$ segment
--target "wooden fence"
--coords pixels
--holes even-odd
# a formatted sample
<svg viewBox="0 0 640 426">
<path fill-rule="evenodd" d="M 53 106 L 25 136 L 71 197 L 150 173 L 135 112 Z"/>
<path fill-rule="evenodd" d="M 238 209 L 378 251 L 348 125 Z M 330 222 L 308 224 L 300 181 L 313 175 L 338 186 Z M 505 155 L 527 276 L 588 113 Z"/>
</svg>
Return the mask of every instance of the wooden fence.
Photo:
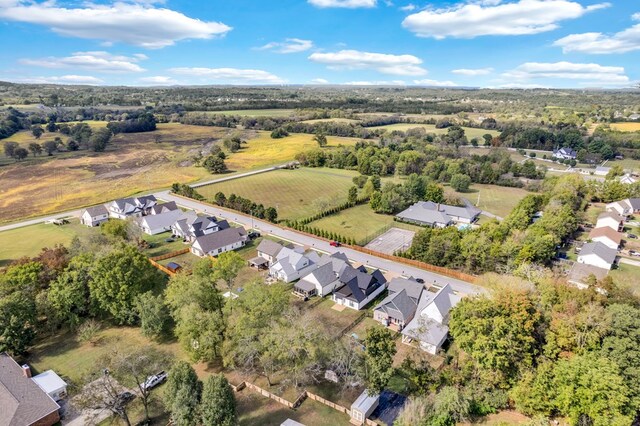
<svg viewBox="0 0 640 426">
<path fill-rule="evenodd" d="M 295 408 L 293 403 L 270 392 L 249 382 L 244 382 L 246 383 L 246 387 L 257 392 L 266 397 L 270 398 L 287 407 L 293 409 Z"/>
<path fill-rule="evenodd" d="M 149 258 L 149 262 L 156 268 L 170 276 L 175 275 L 175 273 L 156 261 L 163 260 L 185 254 L 190 252 L 190 248 L 185 248 L 180 250 L 162 255 Z"/>
<path fill-rule="evenodd" d="M 338 404 L 334 403 L 319 396 L 308 391 L 306 391 L 306 396 L 310 399 L 319 402 L 340 412 L 350 415 L 350 411 L 349 409 Z"/>
</svg>

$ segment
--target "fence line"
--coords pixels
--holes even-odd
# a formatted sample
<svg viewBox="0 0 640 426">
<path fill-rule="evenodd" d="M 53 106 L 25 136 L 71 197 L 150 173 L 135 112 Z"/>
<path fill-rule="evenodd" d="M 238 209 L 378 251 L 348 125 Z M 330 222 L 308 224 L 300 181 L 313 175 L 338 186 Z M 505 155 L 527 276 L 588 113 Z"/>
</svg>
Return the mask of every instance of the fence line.
<svg viewBox="0 0 640 426">
<path fill-rule="evenodd" d="M 338 404 L 334 403 L 319 396 L 308 391 L 306 391 L 306 395 L 308 398 L 321 403 L 321 404 L 325 405 L 345 414 L 350 415 L 350 410 L 347 408 Z"/>
<path fill-rule="evenodd" d="M 248 382 L 244 382 L 246 383 L 246 387 L 255 391 L 266 397 L 270 398 L 287 407 L 293 409 L 295 404 L 270 392 L 260 387 Z"/>
<path fill-rule="evenodd" d="M 354 328 L 360 323 L 367 317 L 367 313 L 365 310 L 359 317 L 350 324 L 343 329 L 340 333 L 341 334 L 338 335 L 343 336 Z"/>
<path fill-rule="evenodd" d="M 151 257 L 150 259 L 155 261 L 164 260 L 173 257 L 188 253 L 191 249 L 188 247 L 183 249 L 169 253 L 162 255 Z"/>
<path fill-rule="evenodd" d="M 148 259 L 151 264 L 158 269 L 163 272 L 170 276 L 176 275 L 174 274 L 176 273 L 172 271 L 167 268 L 163 265 L 149 258 L 150 259 Z"/>
</svg>

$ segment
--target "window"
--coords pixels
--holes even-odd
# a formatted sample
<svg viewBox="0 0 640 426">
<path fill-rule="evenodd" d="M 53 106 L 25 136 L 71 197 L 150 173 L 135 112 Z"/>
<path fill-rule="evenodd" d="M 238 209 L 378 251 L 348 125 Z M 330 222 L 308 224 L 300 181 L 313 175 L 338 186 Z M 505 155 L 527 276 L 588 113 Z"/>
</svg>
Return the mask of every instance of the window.
<svg viewBox="0 0 640 426">
<path fill-rule="evenodd" d="M 357 420 L 359 421 L 363 421 L 363 413 L 354 409 L 353 411 L 352 409 L 352 417 Z"/>
</svg>

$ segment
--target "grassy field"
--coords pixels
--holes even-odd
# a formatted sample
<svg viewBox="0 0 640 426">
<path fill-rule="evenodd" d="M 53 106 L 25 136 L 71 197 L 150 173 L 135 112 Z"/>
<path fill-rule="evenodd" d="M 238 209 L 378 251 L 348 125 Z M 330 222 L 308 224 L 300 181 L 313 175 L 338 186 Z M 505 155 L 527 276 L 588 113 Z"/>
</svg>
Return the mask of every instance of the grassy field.
<svg viewBox="0 0 640 426">
<path fill-rule="evenodd" d="M 238 110 L 216 111 L 204 111 L 204 113 L 213 115 L 217 114 L 230 115 L 244 116 L 251 117 L 288 117 L 294 114 L 295 110 L 291 109 L 258 109 L 254 110 Z"/>
<path fill-rule="evenodd" d="M 449 187 L 445 187 L 445 194 L 457 197 L 462 197 L 466 198 L 476 205 L 479 197 L 479 203 L 476 207 L 502 217 L 506 217 L 521 199 L 530 193 L 522 188 L 513 188 L 487 184 L 472 184 L 468 192 L 462 193 L 457 192 Z"/>
<path fill-rule="evenodd" d="M 611 123 L 610 126 L 612 129 L 624 132 L 636 132 L 640 131 L 640 122 L 626 122 L 622 123 Z"/>
<path fill-rule="evenodd" d="M 411 225 L 394 222 L 393 216 L 374 213 L 367 203 L 365 204 L 344 210 L 338 213 L 310 223 L 309 226 L 329 231 L 335 232 L 347 238 L 353 238 L 359 243 L 370 240 L 375 236 L 379 235 L 380 231 L 386 229 L 392 225 L 405 229 L 409 229 L 418 232 L 421 228 Z"/>
<path fill-rule="evenodd" d="M 106 152 L 100 153 L 78 151 L 74 153 L 56 154 L 45 161 L 13 163 L 0 167 L 0 181 L 4 183 L 0 191 L 0 223 L 60 211 L 64 211 L 87 205 L 95 204 L 153 189 L 166 187 L 175 182 L 193 182 L 211 176 L 205 169 L 194 167 L 190 159 L 198 151 L 228 134 L 231 130 L 211 127 L 188 126 L 179 124 L 160 124 L 157 131 L 134 134 L 121 134 L 114 137 Z"/>
<path fill-rule="evenodd" d="M 306 120 L 301 122 L 304 123 L 311 124 L 327 122 L 352 124 L 359 123 L 359 120 L 343 118 L 329 118 L 325 119 L 320 119 Z"/>
<path fill-rule="evenodd" d="M 272 139 L 269 132 L 259 131 L 256 138 L 249 139 L 247 144 L 243 145 L 243 149 L 235 153 L 229 155 L 226 161 L 228 168 L 233 171 L 248 170 L 280 164 L 293 160 L 296 154 L 302 151 L 318 147 L 317 143 L 313 140 L 314 135 L 306 134 L 292 134 L 287 137 L 279 139 Z M 329 136 L 327 138 L 328 142 L 327 149 L 335 148 L 340 145 L 354 145 L 358 140 L 354 138 L 346 138 Z"/>
<path fill-rule="evenodd" d="M 227 197 L 232 193 L 248 198 L 255 202 L 270 206 L 276 207 L 280 219 L 294 219 L 306 217 L 321 210 L 325 207 L 339 204 L 346 201 L 348 189 L 353 186 L 352 179 L 358 173 L 346 170 L 319 168 L 303 168 L 295 170 L 278 170 L 235 180 L 204 186 L 197 190 L 206 198 L 211 200 L 217 192 L 223 192 Z"/>
<path fill-rule="evenodd" d="M 609 273 L 614 280 L 614 282 L 622 287 L 628 288 L 632 290 L 632 292 L 638 296 L 640 296 L 640 283 L 639 279 L 640 275 L 640 267 L 635 266 L 622 263 L 620 263 L 616 269 L 612 269 Z"/>
<path fill-rule="evenodd" d="M 435 125 L 425 124 L 399 123 L 394 124 L 374 127 L 370 129 L 385 129 L 389 131 L 399 130 L 400 131 L 406 131 L 415 128 L 421 128 L 425 129 L 427 133 L 441 134 L 445 134 L 448 132 L 448 128 L 439 129 L 435 128 Z M 493 130 L 488 130 L 475 128 L 463 127 L 466 135 L 469 140 L 476 137 L 481 139 L 484 134 L 490 134 L 493 136 L 498 136 L 500 132 Z"/>
</svg>

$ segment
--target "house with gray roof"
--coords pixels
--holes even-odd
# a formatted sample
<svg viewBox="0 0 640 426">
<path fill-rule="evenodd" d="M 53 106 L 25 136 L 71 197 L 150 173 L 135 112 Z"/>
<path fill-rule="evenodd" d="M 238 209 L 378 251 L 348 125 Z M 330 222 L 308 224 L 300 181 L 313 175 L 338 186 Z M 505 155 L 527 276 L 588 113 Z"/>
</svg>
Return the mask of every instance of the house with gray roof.
<svg viewBox="0 0 640 426">
<path fill-rule="evenodd" d="M 219 220 L 213 216 L 198 216 L 193 212 L 191 211 L 183 217 L 179 219 L 172 224 L 171 229 L 173 235 L 187 242 L 192 242 L 196 240 L 196 238 L 226 229 L 230 227 L 229 223 L 225 220 Z"/>
<path fill-rule="evenodd" d="M 569 147 L 563 147 L 553 152 L 553 158 L 565 160 L 566 159 L 576 159 L 577 155 L 577 152 L 573 149 Z"/>
<path fill-rule="evenodd" d="M 375 320 L 386 326 L 394 329 L 399 332 L 414 318 L 421 295 L 424 290 L 424 285 L 419 283 L 413 279 L 395 278 L 388 283 L 388 295 L 375 309 L 373 315 Z"/>
<path fill-rule="evenodd" d="M 143 216 L 135 220 L 142 231 L 149 235 L 154 235 L 173 230 L 172 227 L 178 220 L 188 217 L 182 210 L 178 209 L 159 214 Z M 192 216 L 196 214 L 192 212 Z"/>
<path fill-rule="evenodd" d="M 170 202 L 168 202 L 160 204 L 154 205 L 154 206 L 150 208 L 149 213 L 151 215 L 155 215 L 169 212 L 170 211 L 179 210 L 179 208 L 174 200 Z"/>
<path fill-rule="evenodd" d="M 260 243 L 257 248 L 258 257 L 260 257 L 268 261 L 268 265 L 273 264 L 277 260 L 277 256 L 280 252 L 285 246 L 283 244 L 266 239 L 263 239 Z"/>
<path fill-rule="evenodd" d="M 208 256 L 217 256 L 222 253 L 238 249 L 244 246 L 247 240 L 247 234 L 244 228 L 228 228 L 226 229 L 197 237 L 193 243 L 191 248 L 191 252 L 196 255 L 201 257 Z"/>
<path fill-rule="evenodd" d="M 144 196 L 132 198 L 117 199 L 111 202 L 108 206 L 109 213 L 111 217 L 119 219 L 126 219 L 129 217 L 139 217 L 150 214 L 151 210 L 157 203 L 157 199 L 152 194 L 147 196 Z"/>
<path fill-rule="evenodd" d="M 294 293 L 302 297 L 308 298 L 316 295 L 323 297 L 331 293 L 338 287 L 342 285 L 339 278 L 343 271 L 351 265 L 346 255 L 341 252 L 337 252 L 330 255 L 325 255 L 321 256 L 317 263 L 317 267 L 312 271 L 300 279 L 294 286 Z"/>
<path fill-rule="evenodd" d="M 88 207 L 82 211 L 80 220 L 82 224 L 91 227 L 99 226 L 101 224 L 107 221 L 109 217 L 109 212 L 104 205 L 96 205 L 98 206 Z"/>
<path fill-rule="evenodd" d="M 332 298 L 336 303 L 353 309 L 360 310 L 367 306 L 373 300 L 386 288 L 387 280 L 378 268 L 370 274 L 364 266 L 356 268 L 348 265 L 342 272 L 339 277 L 341 285 L 333 293 Z"/>
<path fill-rule="evenodd" d="M 320 259 L 319 255 L 314 251 L 309 251 L 307 254 L 302 247 L 296 247 L 292 248 L 284 247 L 277 253 L 276 260 L 269 268 L 269 275 L 281 281 L 288 283 L 292 282 L 307 274 L 317 268 L 317 264 Z"/>
<path fill-rule="evenodd" d="M 28 366 L 20 366 L 7 353 L 0 353 L 0 426 L 52 426 L 60 421 L 59 411 L 60 407 L 39 385 L 31 379 L 31 372 Z"/>
<path fill-rule="evenodd" d="M 626 199 L 610 203 L 606 205 L 606 210 L 609 212 L 614 212 L 621 216 L 626 217 L 636 214 L 640 213 L 640 198 L 629 198 Z"/>
<path fill-rule="evenodd" d="M 471 205 L 462 207 L 436 203 L 429 201 L 421 201 L 414 204 L 407 209 L 397 214 L 396 217 L 403 221 L 416 224 L 423 226 L 438 227 L 442 228 L 457 223 L 470 224 L 474 222 L 482 211 Z"/>
<path fill-rule="evenodd" d="M 448 322 L 450 310 L 460 302 L 461 297 L 455 294 L 450 286 L 447 284 L 436 293 L 426 290 L 422 292 L 418 304 L 415 317 L 409 322 L 401 332 L 403 336 L 403 343 L 410 344 L 415 341 L 422 350 L 434 355 L 440 350 L 448 335 Z"/>
<path fill-rule="evenodd" d="M 605 269 L 610 270 L 616 261 L 617 254 L 617 250 L 608 246 L 601 242 L 598 241 L 584 244 L 580 251 L 577 259 L 578 263 L 585 264 Z"/>
</svg>

